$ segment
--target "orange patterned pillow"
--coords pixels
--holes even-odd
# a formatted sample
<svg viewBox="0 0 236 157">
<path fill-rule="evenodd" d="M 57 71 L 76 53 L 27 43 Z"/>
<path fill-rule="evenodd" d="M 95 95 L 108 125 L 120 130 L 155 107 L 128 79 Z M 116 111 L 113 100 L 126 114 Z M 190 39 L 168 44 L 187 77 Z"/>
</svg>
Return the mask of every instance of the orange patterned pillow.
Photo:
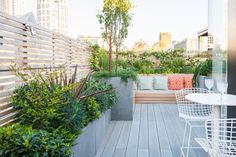
<svg viewBox="0 0 236 157">
<path fill-rule="evenodd" d="M 193 82 L 192 81 L 192 77 L 184 77 L 184 88 L 188 89 L 192 89 L 193 88 L 192 84 Z"/>
<path fill-rule="evenodd" d="M 179 90 L 184 88 L 184 81 L 183 77 L 177 76 L 170 76 L 168 80 L 169 84 L 169 90 Z"/>
</svg>

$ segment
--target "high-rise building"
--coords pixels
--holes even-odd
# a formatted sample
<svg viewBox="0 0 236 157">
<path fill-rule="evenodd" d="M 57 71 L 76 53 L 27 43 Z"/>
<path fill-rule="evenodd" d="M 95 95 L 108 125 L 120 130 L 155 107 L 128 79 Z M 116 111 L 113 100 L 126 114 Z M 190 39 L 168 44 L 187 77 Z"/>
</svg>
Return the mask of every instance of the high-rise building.
<svg viewBox="0 0 236 157">
<path fill-rule="evenodd" d="M 9 11 L 9 0 L 0 0 L 0 11 L 3 12 L 8 13 Z"/>
<path fill-rule="evenodd" d="M 38 24 L 44 27 L 60 33 L 66 35 L 68 35 L 68 0 L 37 0 L 37 18 Z"/>
<path fill-rule="evenodd" d="M 166 50 L 170 48 L 171 48 L 172 44 L 172 40 L 171 33 L 165 32 L 161 32 L 159 36 L 159 49 L 162 50 Z"/>
<path fill-rule="evenodd" d="M 23 0 L 0 0 L 0 11 L 14 16 L 22 16 L 24 13 L 24 5 L 25 1 Z"/>
<path fill-rule="evenodd" d="M 25 4 L 24 5 L 25 1 L 26 0 L 9 0 L 9 14 L 16 16 L 21 16 L 25 14 L 24 10 Z"/>
</svg>

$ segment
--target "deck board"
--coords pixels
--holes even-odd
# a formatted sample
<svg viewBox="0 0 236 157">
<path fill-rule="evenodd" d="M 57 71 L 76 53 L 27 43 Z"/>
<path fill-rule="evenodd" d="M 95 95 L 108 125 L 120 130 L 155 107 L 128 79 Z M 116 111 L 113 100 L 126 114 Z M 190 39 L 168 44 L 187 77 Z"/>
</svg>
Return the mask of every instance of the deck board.
<svg viewBox="0 0 236 157">
<path fill-rule="evenodd" d="M 184 128 L 184 120 L 178 116 L 178 112 L 177 105 L 169 104 L 171 105 L 141 104 L 137 104 L 134 108 L 134 117 L 133 121 L 112 121 L 109 127 L 108 132 L 105 137 L 103 142 L 96 156 L 97 157 L 180 157 L 180 147 L 182 143 L 183 134 Z M 207 157 L 207 155 L 204 151 L 200 150 L 190 151 L 190 157 L 196 157 L 200 156 L 203 157 Z M 194 136 L 204 136 L 204 132 L 203 129 L 197 129 L 193 131 Z M 197 145 L 196 142 L 192 142 L 192 145 Z"/>
<path fill-rule="evenodd" d="M 141 111 L 141 105 L 136 105 L 138 106 L 135 106 L 134 116 L 133 121 L 131 127 L 130 134 L 127 147 L 126 153 L 126 157 L 137 157 L 138 149 L 139 133 Z"/>
<path fill-rule="evenodd" d="M 161 155 L 159 141 L 158 135 L 156 122 L 155 120 L 155 116 L 153 108 L 153 105 L 148 105 L 148 120 L 149 136 L 149 156 L 152 157 L 161 157 Z"/>
</svg>

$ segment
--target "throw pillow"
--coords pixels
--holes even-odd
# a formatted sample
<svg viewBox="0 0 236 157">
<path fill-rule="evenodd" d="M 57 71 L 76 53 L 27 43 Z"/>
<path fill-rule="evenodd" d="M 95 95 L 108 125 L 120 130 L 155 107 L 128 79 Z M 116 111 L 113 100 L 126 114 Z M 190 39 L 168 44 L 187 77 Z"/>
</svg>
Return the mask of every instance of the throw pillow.
<svg viewBox="0 0 236 157">
<path fill-rule="evenodd" d="M 169 89 L 172 90 L 179 90 L 184 88 L 184 81 L 183 77 L 179 76 L 170 76 L 168 80 L 169 82 Z"/>
<path fill-rule="evenodd" d="M 151 90 L 152 88 L 153 82 L 153 78 L 151 77 L 140 77 L 138 81 L 139 87 L 139 89 L 144 90 Z"/>
<path fill-rule="evenodd" d="M 168 90 L 168 77 L 166 76 L 156 76 L 158 77 L 154 77 L 153 81 L 154 85 L 153 89 L 162 90 Z"/>
<path fill-rule="evenodd" d="M 188 89 L 192 89 L 193 88 L 192 83 L 192 77 L 185 76 L 184 79 L 184 88 Z"/>
</svg>

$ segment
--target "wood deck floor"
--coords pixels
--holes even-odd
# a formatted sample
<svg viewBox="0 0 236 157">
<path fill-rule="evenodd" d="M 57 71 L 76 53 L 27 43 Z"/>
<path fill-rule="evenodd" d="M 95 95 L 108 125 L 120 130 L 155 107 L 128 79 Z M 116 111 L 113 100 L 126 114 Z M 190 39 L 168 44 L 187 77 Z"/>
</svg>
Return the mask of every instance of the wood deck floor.
<svg viewBox="0 0 236 157">
<path fill-rule="evenodd" d="M 155 105 L 151 104 L 145 105 L 137 104 L 139 105 L 135 105 L 134 120 L 132 121 L 111 121 L 109 128 L 103 142 L 96 156 L 97 157 L 180 157 L 180 146 L 181 146 L 184 129 L 184 120 L 178 117 L 177 105 Z M 190 157 L 205 157 L 208 155 L 202 150 L 192 150 L 190 153 Z M 203 136 L 205 131 L 199 129 L 194 131 L 193 136 Z M 193 141 L 192 145 L 195 146 L 198 145 Z"/>
</svg>

